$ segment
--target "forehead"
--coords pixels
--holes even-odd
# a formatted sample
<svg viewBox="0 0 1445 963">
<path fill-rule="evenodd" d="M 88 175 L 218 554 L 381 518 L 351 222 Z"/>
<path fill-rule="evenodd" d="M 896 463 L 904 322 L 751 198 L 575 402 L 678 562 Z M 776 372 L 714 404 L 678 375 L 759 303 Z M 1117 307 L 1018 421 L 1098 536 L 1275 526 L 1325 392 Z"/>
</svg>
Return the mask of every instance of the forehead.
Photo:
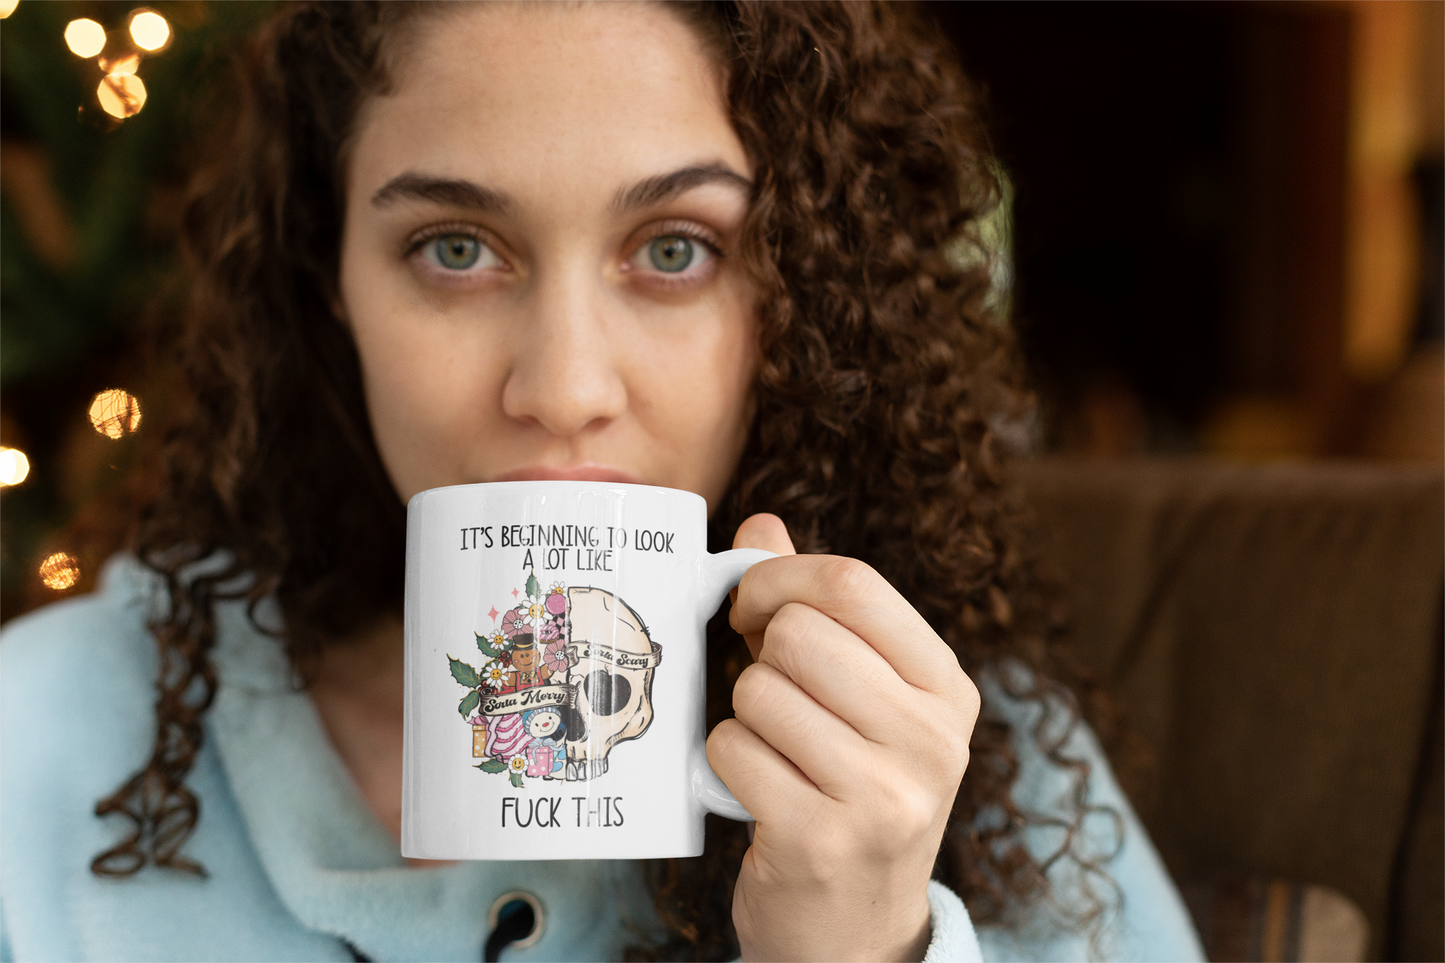
<svg viewBox="0 0 1445 963">
<path fill-rule="evenodd" d="M 394 67 L 392 91 L 365 104 L 359 117 L 351 164 L 351 178 L 364 191 L 408 170 L 480 180 L 518 195 L 555 196 L 558 191 L 614 191 L 620 179 L 629 182 L 699 161 L 720 161 L 749 176 L 751 168 L 728 118 L 721 73 L 690 28 L 662 5 L 623 3 L 549 4 L 458 4 L 416 24 Z"/>
</svg>

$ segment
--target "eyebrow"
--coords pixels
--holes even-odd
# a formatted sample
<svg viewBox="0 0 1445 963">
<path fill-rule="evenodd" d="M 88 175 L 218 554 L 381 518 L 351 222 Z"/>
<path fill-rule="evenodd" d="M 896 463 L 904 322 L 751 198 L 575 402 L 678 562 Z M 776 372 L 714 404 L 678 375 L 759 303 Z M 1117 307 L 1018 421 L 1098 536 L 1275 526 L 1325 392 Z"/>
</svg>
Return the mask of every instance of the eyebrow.
<svg viewBox="0 0 1445 963">
<path fill-rule="evenodd" d="M 702 185 L 714 183 L 731 184 L 745 193 L 751 192 L 752 182 L 720 162 L 686 167 L 667 174 L 647 178 L 624 190 L 619 191 L 614 198 L 611 206 L 613 213 L 620 214 L 661 203 Z"/>
<path fill-rule="evenodd" d="M 375 193 L 371 201 L 374 206 L 383 207 L 404 199 L 419 200 L 495 214 L 505 214 L 513 207 L 513 200 L 508 194 L 461 179 L 434 177 L 413 172 L 406 172 L 393 178 Z M 752 182 L 722 163 L 712 163 L 685 167 L 667 174 L 650 177 L 617 192 L 610 207 L 614 214 L 623 214 L 667 201 L 697 187 L 713 183 L 729 184 L 746 193 L 752 189 Z"/>
<path fill-rule="evenodd" d="M 407 172 L 393 178 L 377 191 L 372 200 L 373 206 L 384 207 L 398 200 L 409 199 L 427 201 L 450 206 L 470 208 L 486 213 L 503 214 L 512 206 L 511 198 L 505 193 L 480 186 L 467 180 L 432 177 L 412 172 Z"/>
</svg>

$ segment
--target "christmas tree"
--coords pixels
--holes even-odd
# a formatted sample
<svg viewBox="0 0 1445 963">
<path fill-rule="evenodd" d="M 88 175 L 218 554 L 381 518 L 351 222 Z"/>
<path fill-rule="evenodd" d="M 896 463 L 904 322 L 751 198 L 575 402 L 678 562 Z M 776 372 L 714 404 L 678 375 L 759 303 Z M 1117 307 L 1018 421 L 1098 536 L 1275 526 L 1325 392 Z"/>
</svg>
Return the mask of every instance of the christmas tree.
<svg viewBox="0 0 1445 963">
<path fill-rule="evenodd" d="M 5 1 L 0 22 L 0 444 L 3 520 L 0 536 L 0 613 L 6 619 L 37 603 L 91 585 L 97 560 L 65 542 L 67 525 L 85 505 L 94 505 L 118 481 L 147 427 L 146 400 L 163 403 L 141 360 L 147 333 L 175 300 L 176 235 L 189 163 L 234 98 L 229 61 L 272 4 L 184 0 L 147 7 L 101 2 Z"/>
</svg>

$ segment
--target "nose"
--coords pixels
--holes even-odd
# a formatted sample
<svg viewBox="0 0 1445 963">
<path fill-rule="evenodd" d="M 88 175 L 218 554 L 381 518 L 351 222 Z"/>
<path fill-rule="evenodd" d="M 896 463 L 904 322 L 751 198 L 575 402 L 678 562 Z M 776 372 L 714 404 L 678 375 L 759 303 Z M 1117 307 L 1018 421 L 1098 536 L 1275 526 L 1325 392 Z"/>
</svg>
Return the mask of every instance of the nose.
<svg viewBox="0 0 1445 963">
<path fill-rule="evenodd" d="M 608 320 L 606 294 L 582 271 L 538 280 L 512 343 L 512 363 L 503 389 L 502 408 L 507 417 L 540 426 L 555 436 L 568 437 L 605 425 L 627 410 L 627 390 L 617 362 L 623 351 Z"/>
</svg>

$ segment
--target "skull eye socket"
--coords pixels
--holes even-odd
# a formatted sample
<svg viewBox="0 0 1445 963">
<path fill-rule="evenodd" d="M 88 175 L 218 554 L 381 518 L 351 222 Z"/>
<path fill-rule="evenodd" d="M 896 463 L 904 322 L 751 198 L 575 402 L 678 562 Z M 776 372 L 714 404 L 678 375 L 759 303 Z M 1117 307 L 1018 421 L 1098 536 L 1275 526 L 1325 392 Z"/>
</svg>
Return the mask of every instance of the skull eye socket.
<svg viewBox="0 0 1445 963">
<path fill-rule="evenodd" d="M 586 739 L 587 731 L 586 721 L 581 713 L 572 707 L 563 707 L 563 722 L 568 739 L 580 741 Z"/>
<path fill-rule="evenodd" d="M 599 669 L 589 674 L 583 681 L 583 689 L 587 696 L 592 709 L 592 714 L 598 716 L 610 716 L 624 707 L 630 699 L 631 687 L 629 682 L 625 677 L 613 675 L 605 670 Z"/>
</svg>

